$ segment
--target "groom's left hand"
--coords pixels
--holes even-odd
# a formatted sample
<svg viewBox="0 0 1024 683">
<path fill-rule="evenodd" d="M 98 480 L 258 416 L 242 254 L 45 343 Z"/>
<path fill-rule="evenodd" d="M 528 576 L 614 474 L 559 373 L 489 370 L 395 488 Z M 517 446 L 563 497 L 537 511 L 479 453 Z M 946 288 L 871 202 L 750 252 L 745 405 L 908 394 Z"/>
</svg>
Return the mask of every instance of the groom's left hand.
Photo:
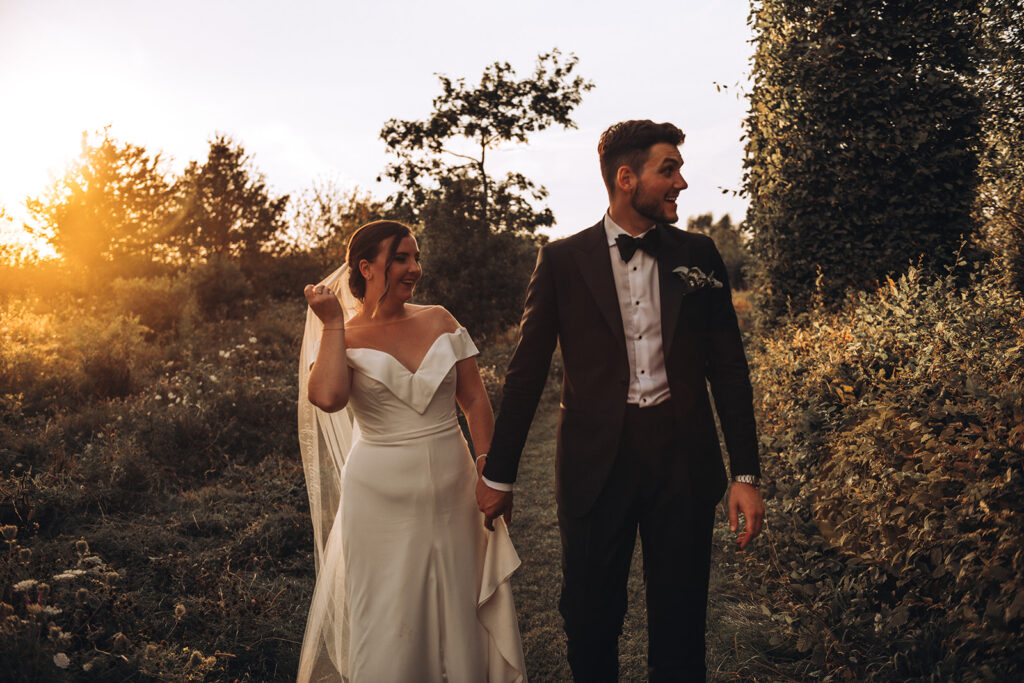
<svg viewBox="0 0 1024 683">
<path fill-rule="evenodd" d="M 758 489 L 752 485 L 740 482 L 733 482 L 730 488 L 728 506 L 731 531 L 737 532 L 739 528 L 738 516 L 741 512 L 745 522 L 743 531 L 737 535 L 737 539 L 742 549 L 759 534 L 762 527 L 764 516 L 764 504 Z"/>
</svg>

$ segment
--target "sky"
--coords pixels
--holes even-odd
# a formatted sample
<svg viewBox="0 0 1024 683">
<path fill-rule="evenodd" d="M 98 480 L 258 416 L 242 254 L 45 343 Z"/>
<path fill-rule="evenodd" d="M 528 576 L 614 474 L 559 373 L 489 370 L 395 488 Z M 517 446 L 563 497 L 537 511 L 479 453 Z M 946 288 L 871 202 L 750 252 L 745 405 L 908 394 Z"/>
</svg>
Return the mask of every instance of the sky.
<svg viewBox="0 0 1024 683">
<path fill-rule="evenodd" d="M 579 57 L 578 72 L 596 85 L 573 114 L 577 129 L 550 129 L 535 135 L 527 145 L 508 145 L 488 154 L 492 174 L 515 170 L 548 189 L 556 225 L 546 232 L 553 237 L 565 236 L 597 222 L 608 205 L 595 151 L 600 132 L 616 121 L 639 118 L 673 122 L 686 132 L 684 177 L 690 185 L 679 200 L 680 218 L 710 212 L 742 220 L 747 201 L 735 195 L 742 183 L 742 125 L 751 51 L 747 1 L 723 0 L 570 3 L 564 0 L 432 0 L 312 0 L 231 2 L 224 0 L 0 0 L 0 204 L 17 225 L 26 218 L 24 198 L 41 195 L 78 155 L 83 133 L 109 128 L 112 138 L 162 153 L 176 172 L 192 160 L 204 160 L 210 136 L 223 132 L 243 145 L 274 194 L 296 194 L 319 180 L 331 180 L 345 188 L 357 187 L 383 199 L 392 187 L 375 180 L 390 160 L 379 132 L 387 119 L 426 119 L 439 88 L 437 73 L 475 83 L 488 64 L 508 61 L 521 77 L 533 72 L 537 55 L 555 48 Z"/>
</svg>

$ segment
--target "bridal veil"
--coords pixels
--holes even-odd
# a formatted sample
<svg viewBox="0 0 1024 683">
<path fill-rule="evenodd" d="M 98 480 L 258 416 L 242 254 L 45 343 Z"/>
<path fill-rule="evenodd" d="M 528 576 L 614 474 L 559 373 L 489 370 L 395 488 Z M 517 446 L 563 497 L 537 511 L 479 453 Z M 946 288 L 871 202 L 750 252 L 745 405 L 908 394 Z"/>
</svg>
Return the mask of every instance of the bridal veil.
<svg viewBox="0 0 1024 683">
<path fill-rule="evenodd" d="M 321 320 L 307 307 L 305 328 L 300 352 L 298 398 L 298 435 L 314 533 L 314 558 L 317 580 L 304 636 L 298 671 L 298 681 L 337 681 L 339 671 L 345 681 L 348 668 L 348 617 L 344 584 L 344 564 L 341 552 L 341 524 L 338 518 L 344 462 L 353 442 L 356 428 L 350 410 L 328 413 L 318 409 L 309 402 L 307 394 L 311 366 L 315 360 L 323 328 Z M 341 303 L 346 321 L 357 312 L 359 304 L 347 286 L 348 265 L 344 264 L 320 283 L 333 291 Z M 337 555 L 330 563 L 324 561 L 327 551 Z M 329 566 L 332 576 L 321 575 Z"/>
</svg>

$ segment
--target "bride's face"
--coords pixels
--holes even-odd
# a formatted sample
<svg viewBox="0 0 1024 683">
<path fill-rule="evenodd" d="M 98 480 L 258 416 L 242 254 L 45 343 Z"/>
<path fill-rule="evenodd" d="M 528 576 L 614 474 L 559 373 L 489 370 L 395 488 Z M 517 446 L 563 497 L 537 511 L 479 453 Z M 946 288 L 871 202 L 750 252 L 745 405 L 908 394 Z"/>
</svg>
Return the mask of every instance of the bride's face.
<svg viewBox="0 0 1024 683">
<path fill-rule="evenodd" d="M 402 239 L 398 246 L 391 264 L 387 268 L 387 260 L 394 237 L 388 239 L 381 243 L 381 247 L 374 261 L 369 264 L 368 290 L 372 288 L 379 293 L 384 291 L 385 281 L 388 285 L 387 298 L 395 298 L 404 302 L 411 298 L 416 285 L 422 274 L 420 263 L 420 253 L 415 237 L 407 236 Z"/>
</svg>

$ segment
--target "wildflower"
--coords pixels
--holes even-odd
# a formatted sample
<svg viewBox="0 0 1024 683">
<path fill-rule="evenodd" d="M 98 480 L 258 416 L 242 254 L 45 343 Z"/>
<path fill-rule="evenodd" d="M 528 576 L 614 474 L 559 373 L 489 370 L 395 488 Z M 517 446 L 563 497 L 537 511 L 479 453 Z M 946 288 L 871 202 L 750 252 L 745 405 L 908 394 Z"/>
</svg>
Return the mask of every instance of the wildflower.
<svg viewBox="0 0 1024 683">
<path fill-rule="evenodd" d="M 75 544 L 76 551 L 81 555 L 85 555 L 89 553 L 89 546 L 87 542 L 83 539 L 79 539 Z"/>
<path fill-rule="evenodd" d="M 48 637 L 54 640 L 58 639 L 63 632 L 60 626 L 50 623 L 48 630 Z"/>
<path fill-rule="evenodd" d="M 50 588 L 49 584 L 45 583 L 39 583 L 37 587 L 37 600 L 41 603 L 48 597 L 50 592 Z"/>
<path fill-rule="evenodd" d="M 121 578 L 119 574 L 115 571 L 109 571 L 104 574 L 103 577 L 105 581 L 108 585 L 112 585 L 117 583 Z"/>
<path fill-rule="evenodd" d="M 0 527 L 0 534 L 5 540 L 12 541 L 17 537 L 18 530 L 17 526 L 11 525 L 4 525 Z"/>
<path fill-rule="evenodd" d="M 27 563 L 31 558 L 32 552 L 30 548 L 23 547 L 19 549 L 18 557 L 20 561 Z"/>
<path fill-rule="evenodd" d="M 92 555 L 87 557 L 82 558 L 81 562 L 93 567 L 104 564 L 101 558 L 95 555 Z"/>
<path fill-rule="evenodd" d="M 26 579 L 22 581 L 17 583 L 12 587 L 15 592 L 26 592 L 31 590 L 37 586 L 38 581 L 34 579 Z"/>
<path fill-rule="evenodd" d="M 162 395 L 158 394 L 155 397 L 156 400 L 162 400 Z"/>
<path fill-rule="evenodd" d="M 88 601 L 89 595 L 88 589 L 81 588 L 76 591 L 75 598 L 80 604 L 84 604 Z"/>
<path fill-rule="evenodd" d="M 210 376 L 209 374 L 209 379 L 213 382 L 217 382 L 218 380 L 217 376 L 212 374 Z"/>
<path fill-rule="evenodd" d="M 186 613 L 186 609 L 184 605 L 180 603 L 176 605 L 174 610 L 175 616 L 178 619 L 182 618 Z"/>
<path fill-rule="evenodd" d="M 250 336 L 249 339 L 249 343 L 255 344 L 259 340 L 254 336 Z"/>
<path fill-rule="evenodd" d="M 67 655 L 63 652 L 59 652 L 53 656 L 53 660 L 55 665 L 60 668 L 65 669 L 70 665 L 70 661 Z"/>
<path fill-rule="evenodd" d="M 54 616 L 58 615 L 62 613 L 62 609 L 52 606 L 44 606 L 40 612 L 49 616 Z"/>
<path fill-rule="evenodd" d="M 203 657 L 202 653 L 198 650 L 193 650 L 190 656 L 188 664 L 190 666 L 201 666 L 203 663 Z"/>
</svg>

